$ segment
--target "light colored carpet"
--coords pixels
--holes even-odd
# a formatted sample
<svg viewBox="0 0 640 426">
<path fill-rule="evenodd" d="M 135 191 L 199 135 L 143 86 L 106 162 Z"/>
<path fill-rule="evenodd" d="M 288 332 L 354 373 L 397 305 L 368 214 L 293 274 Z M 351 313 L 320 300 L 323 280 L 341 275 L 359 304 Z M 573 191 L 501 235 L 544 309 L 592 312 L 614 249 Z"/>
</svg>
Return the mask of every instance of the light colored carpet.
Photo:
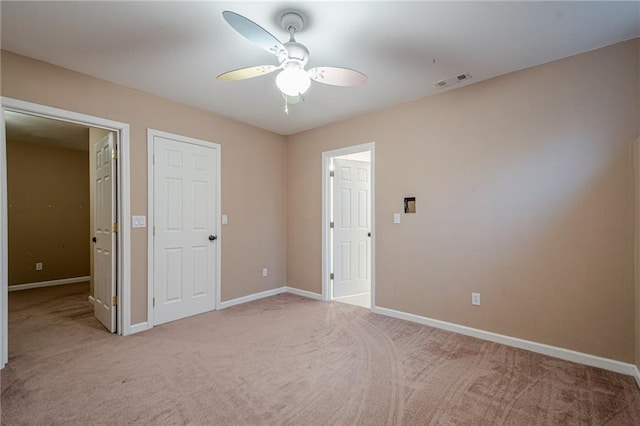
<svg viewBox="0 0 640 426">
<path fill-rule="evenodd" d="M 371 293 L 365 293 L 352 296 L 347 296 L 339 298 L 333 299 L 338 302 L 346 303 L 362 307 L 369 309 L 371 308 Z"/>
<path fill-rule="evenodd" d="M 72 285 L 54 288 L 13 292 L 10 296 L 10 361 L 2 373 L 2 423 L 9 425 L 32 424 L 230 424 L 344 425 L 353 424 L 462 425 L 640 425 L 640 393 L 632 378 L 404 321 L 376 315 L 363 308 L 335 302 L 322 302 L 285 294 L 159 326 L 151 330 L 127 337 L 110 335 L 93 319 L 84 286 Z"/>
</svg>

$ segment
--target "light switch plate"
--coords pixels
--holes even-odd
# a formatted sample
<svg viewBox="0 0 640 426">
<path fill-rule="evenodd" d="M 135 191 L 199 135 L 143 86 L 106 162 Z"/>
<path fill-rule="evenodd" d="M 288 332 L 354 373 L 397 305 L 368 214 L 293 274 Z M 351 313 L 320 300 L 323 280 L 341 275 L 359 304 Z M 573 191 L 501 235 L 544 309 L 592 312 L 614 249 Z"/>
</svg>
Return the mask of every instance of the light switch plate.
<svg viewBox="0 0 640 426">
<path fill-rule="evenodd" d="M 393 218 L 393 223 L 395 224 L 399 224 L 400 222 L 400 214 L 398 213 L 394 213 Z"/>
<path fill-rule="evenodd" d="M 146 216 L 138 216 L 134 215 L 133 217 L 132 215 L 132 227 L 135 228 L 145 228 L 146 226 Z"/>
<path fill-rule="evenodd" d="M 222 217 L 222 224 L 227 224 L 228 222 L 228 218 L 226 214 L 223 214 Z"/>
</svg>

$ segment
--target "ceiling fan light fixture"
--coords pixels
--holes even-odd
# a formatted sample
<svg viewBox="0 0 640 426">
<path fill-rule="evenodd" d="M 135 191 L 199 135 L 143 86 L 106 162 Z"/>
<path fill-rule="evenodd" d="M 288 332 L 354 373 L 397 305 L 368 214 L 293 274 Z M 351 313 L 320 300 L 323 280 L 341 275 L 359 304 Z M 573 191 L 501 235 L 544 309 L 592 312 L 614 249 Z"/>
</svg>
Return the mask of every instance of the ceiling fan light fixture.
<svg viewBox="0 0 640 426">
<path fill-rule="evenodd" d="M 276 76 L 276 84 L 281 92 L 288 96 L 298 96 L 305 93 L 310 86 L 311 80 L 308 74 L 305 70 L 297 68 L 285 68 Z"/>
<path fill-rule="evenodd" d="M 309 57 L 309 51 L 306 46 L 296 41 L 294 36 L 304 27 L 306 19 L 299 13 L 292 11 L 284 13 L 281 17 L 282 28 L 289 33 L 289 42 L 281 43 L 276 37 L 254 22 L 243 16 L 231 11 L 223 11 L 223 17 L 230 26 L 242 36 L 264 50 L 276 56 L 279 66 L 271 65 L 261 65 L 229 71 L 219 75 L 218 80 L 226 81 L 243 80 L 268 74 L 278 72 L 275 79 L 276 85 L 281 92 L 285 103 L 285 111 L 287 111 L 287 105 L 301 102 L 305 100 L 302 95 L 309 89 L 312 80 L 323 84 L 344 87 L 356 86 L 365 83 L 368 77 L 359 71 L 337 67 L 317 67 L 305 70 Z"/>
</svg>

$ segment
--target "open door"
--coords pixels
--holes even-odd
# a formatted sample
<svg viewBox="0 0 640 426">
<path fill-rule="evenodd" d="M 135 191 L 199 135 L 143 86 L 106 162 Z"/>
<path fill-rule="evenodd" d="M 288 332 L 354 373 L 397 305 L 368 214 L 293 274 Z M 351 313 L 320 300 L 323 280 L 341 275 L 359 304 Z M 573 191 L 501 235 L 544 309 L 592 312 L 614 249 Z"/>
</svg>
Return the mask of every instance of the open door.
<svg viewBox="0 0 640 426">
<path fill-rule="evenodd" d="M 93 234 L 94 256 L 94 316 L 111 332 L 116 332 L 116 309 L 117 305 L 116 288 L 116 260 L 115 249 L 117 245 L 116 201 L 116 159 L 113 133 L 109 133 L 97 142 L 92 149 L 92 153 L 95 157 L 94 229 Z"/>
</svg>

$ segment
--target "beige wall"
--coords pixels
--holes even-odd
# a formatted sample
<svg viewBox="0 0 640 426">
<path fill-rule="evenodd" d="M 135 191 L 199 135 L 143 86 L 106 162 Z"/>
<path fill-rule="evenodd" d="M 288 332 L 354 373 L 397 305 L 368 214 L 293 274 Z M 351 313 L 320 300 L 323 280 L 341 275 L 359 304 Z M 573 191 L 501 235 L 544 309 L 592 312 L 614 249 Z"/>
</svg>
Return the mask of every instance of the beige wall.
<svg viewBox="0 0 640 426">
<path fill-rule="evenodd" d="M 288 285 L 321 293 L 321 152 L 373 141 L 376 145 L 376 305 L 627 362 L 634 360 L 633 160 L 630 148 L 637 135 L 636 91 L 637 77 L 637 41 L 630 41 L 511 74 L 296 135 L 288 137 Z M 417 196 L 418 214 L 402 215 L 402 224 L 392 224 L 393 212 L 402 212 L 403 196 Z M 481 292 L 482 307 L 471 306 L 471 292 Z"/>
<path fill-rule="evenodd" d="M 88 152 L 43 145 L 20 140 L 7 139 L 7 148 L 9 264 L 9 285 L 29 283 L 89 276 L 89 197 Z M 37 272 L 34 265 L 38 262 L 43 262 L 43 270 Z"/>
<path fill-rule="evenodd" d="M 14 98 L 129 123 L 131 135 L 131 214 L 136 215 L 147 215 L 147 175 L 146 130 L 151 128 L 219 143 L 222 147 L 222 211 L 229 216 L 229 224 L 222 227 L 222 299 L 226 300 L 286 285 L 286 147 L 284 137 L 210 113 L 11 53 L 2 51 L 2 95 Z M 147 229 L 132 229 L 132 241 L 132 325 L 146 320 L 147 286 Z M 269 277 L 262 278 L 262 267 L 269 267 Z"/>
<path fill-rule="evenodd" d="M 519 72 L 286 138 L 199 110 L 7 52 L 2 52 L 2 95 L 129 123 L 131 127 L 132 214 L 146 214 L 146 131 L 148 127 L 216 142 L 222 145 L 222 208 L 230 223 L 222 227 L 222 299 L 226 300 L 285 285 L 321 292 L 321 153 L 327 150 L 372 141 L 376 142 L 377 305 L 628 362 L 634 360 L 633 209 L 633 160 L 629 146 L 638 136 L 637 92 L 628 87 L 638 87 L 638 41 L 631 41 Z M 146 320 L 146 228 L 132 230 L 132 324 Z M 407 195 L 417 196 L 419 209 L 416 215 L 402 215 L 402 224 L 392 225 L 392 213 L 402 211 L 402 198 Z M 470 292 L 481 292 L 482 307 L 471 307 Z M 269 277 L 261 278 L 261 267 L 269 267 Z"/>
</svg>

